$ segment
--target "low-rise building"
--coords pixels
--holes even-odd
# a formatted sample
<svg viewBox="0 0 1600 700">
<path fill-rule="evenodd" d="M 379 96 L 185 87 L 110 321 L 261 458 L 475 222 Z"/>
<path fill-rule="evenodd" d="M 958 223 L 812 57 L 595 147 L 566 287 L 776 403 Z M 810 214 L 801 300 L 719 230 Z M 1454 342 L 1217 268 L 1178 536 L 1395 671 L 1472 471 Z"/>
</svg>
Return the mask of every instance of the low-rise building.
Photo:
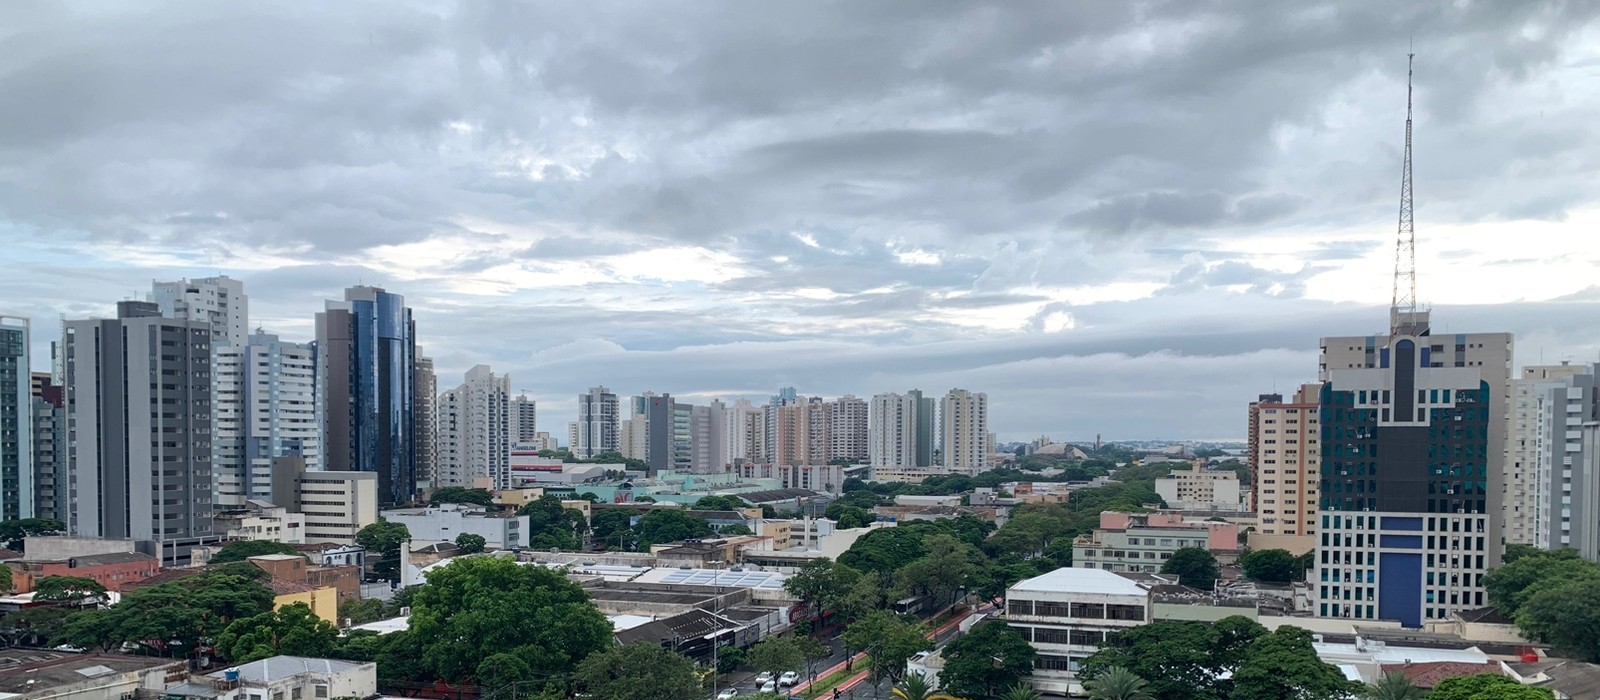
<svg viewBox="0 0 1600 700">
<path fill-rule="evenodd" d="M 186 661 L 114 654 L 83 654 L 66 652 L 16 648 L 0 651 L 0 698 L 7 700 L 104 700 L 108 698 L 157 697 L 167 685 L 168 677 L 182 677 L 186 669 Z"/>
<path fill-rule="evenodd" d="M 306 515 L 262 500 L 247 499 L 243 506 L 213 512 L 213 531 L 233 540 L 260 540 L 278 542 L 286 544 L 300 544 L 305 542 Z"/>
<path fill-rule="evenodd" d="M 1037 691 L 1054 695 L 1079 694 L 1083 692 L 1077 673 L 1083 660 L 1095 653 L 1108 635 L 1148 623 L 1154 615 L 1151 590 L 1109 571 L 1094 569 L 1062 568 L 1013 584 L 1006 593 L 1005 621 L 1033 646 L 1037 654 L 1034 671 L 1029 681 Z"/>
<path fill-rule="evenodd" d="M 1100 527 L 1091 533 L 1079 536 L 1073 543 L 1073 567 L 1133 572 L 1157 572 L 1174 553 L 1183 548 L 1202 548 L 1219 555 L 1219 559 L 1231 559 L 1237 557 L 1239 528 L 1235 523 L 1206 520 L 1188 520 L 1178 514 L 1166 513 L 1135 514 L 1131 513 L 1105 512 L 1100 515 Z"/>
<path fill-rule="evenodd" d="M 433 507 L 398 509 L 383 511 L 382 516 L 386 521 L 405 524 L 413 540 L 453 542 L 461 534 L 470 533 L 483 537 L 490 548 L 505 549 L 526 546 L 530 518 L 464 504 L 446 504 Z"/>
<path fill-rule="evenodd" d="M 1172 470 L 1166 478 L 1155 479 L 1155 491 L 1166 502 L 1168 507 L 1175 510 L 1233 511 L 1244 511 L 1248 509 L 1242 495 L 1241 482 L 1234 471 L 1207 471 L 1205 460 L 1195 460 L 1187 470 Z"/>
<path fill-rule="evenodd" d="M 307 471 L 304 459 L 297 457 L 281 457 L 273 459 L 272 502 L 305 516 L 304 543 L 327 542 L 354 544 L 355 535 L 360 529 L 377 521 L 378 511 L 377 474 L 373 472 L 351 471 Z"/>
<path fill-rule="evenodd" d="M 340 698 L 372 698 L 377 696 L 377 663 L 289 656 L 274 656 L 172 684 L 166 688 L 165 695 L 174 698 L 193 698 L 211 700 L 318 700 Z"/>
<path fill-rule="evenodd" d="M 12 591 L 19 593 L 33 592 L 37 580 L 47 576 L 69 576 L 89 578 L 99 583 L 109 591 L 121 591 L 124 586 L 149 578 L 160 571 L 160 560 L 153 556 L 136 552 L 111 553 L 82 555 L 58 560 L 46 560 L 12 559 L 3 564 L 12 568 Z"/>
<path fill-rule="evenodd" d="M 323 542 L 317 543 L 293 545 L 294 549 L 311 559 L 313 563 L 325 566 L 353 566 L 359 569 L 365 566 L 367 550 L 360 545 Z"/>
</svg>

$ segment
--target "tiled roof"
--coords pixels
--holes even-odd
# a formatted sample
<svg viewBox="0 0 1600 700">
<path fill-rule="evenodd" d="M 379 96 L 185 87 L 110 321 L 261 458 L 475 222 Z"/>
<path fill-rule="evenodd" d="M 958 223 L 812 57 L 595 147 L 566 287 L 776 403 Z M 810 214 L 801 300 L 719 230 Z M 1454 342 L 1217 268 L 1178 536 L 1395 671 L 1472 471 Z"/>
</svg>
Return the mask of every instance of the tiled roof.
<svg viewBox="0 0 1600 700">
<path fill-rule="evenodd" d="M 1472 663 L 1444 661 L 1436 662 L 1393 664 L 1383 664 L 1382 669 L 1385 674 L 1398 672 L 1406 676 L 1414 686 L 1424 690 L 1432 689 L 1445 679 L 1461 676 L 1468 676 L 1489 673 L 1502 673 L 1501 666 L 1498 662 Z"/>
</svg>

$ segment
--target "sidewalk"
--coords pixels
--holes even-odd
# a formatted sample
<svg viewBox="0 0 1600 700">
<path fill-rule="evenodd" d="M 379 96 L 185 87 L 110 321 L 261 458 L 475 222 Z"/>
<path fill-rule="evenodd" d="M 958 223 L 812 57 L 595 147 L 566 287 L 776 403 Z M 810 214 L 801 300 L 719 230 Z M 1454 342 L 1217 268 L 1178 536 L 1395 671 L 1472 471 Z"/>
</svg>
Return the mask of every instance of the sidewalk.
<svg viewBox="0 0 1600 700">
<path fill-rule="evenodd" d="M 994 607 L 988 603 L 966 611 L 929 632 L 928 638 L 935 640 L 973 615 Z M 840 693 L 846 693 L 870 677 L 870 668 L 859 672 L 836 687 Z M 827 677 L 845 668 L 845 663 L 840 663 L 817 676 L 819 680 Z M 810 683 L 796 685 L 790 692 L 795 695 L 801 695 L 806 688 L 810 687 Z M 863 652 L 852 657 L 853 662 L 863 661 L 867 655 Z"/>
</svg>

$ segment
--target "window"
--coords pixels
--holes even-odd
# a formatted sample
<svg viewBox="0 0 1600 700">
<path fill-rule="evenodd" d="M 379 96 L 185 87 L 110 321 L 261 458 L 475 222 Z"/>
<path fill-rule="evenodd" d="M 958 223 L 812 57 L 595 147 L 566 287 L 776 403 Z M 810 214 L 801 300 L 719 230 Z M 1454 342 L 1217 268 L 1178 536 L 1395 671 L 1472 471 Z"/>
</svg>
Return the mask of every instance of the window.
<svg viewBox="0 0 1600 700">
<path fill-rule="evenodd" d="M 1070 616 L 1074 618 L 1083 619 L 1104 619 L 1106 616 L 1105 610 L 1106 606 L 1100 603 L 1072 603 L 1070 607 Z"/>
<path fill-rule="evenodd" d="M 320 698 L 327 698 L 329 690 L 327 685 L 317 685 L 315 688 L 315 697 Z"/>
<path fill-rule="evenodd" d="M 1012 600 L 1008 602 L 1008 609 L 1011 614 L 1018 615 L 1032 615 L 1034 606 L 1032 601 L 1026 600 Z"/>
<path fill-rule="evenodd" d="M 302 696 L 302 688 L 298 687 L 291 688 L 291 695 L 290 693 L 291 700 L 300 700 Z"/>
<path fill-rule="evenodd" d="M 1071 662 L 1068 657 L 1044 655 L 1037 655 L 1035 661 L 1035 670 L 1067 671 L 1071 669 Z"/>
<path fill-rule="evenodd" d="M 1106 607 L 1106 618 L 1116 620 L 1144 621 L 1145 617 L 1143 607 L 1134 605 L 1120 605 L 1108 604 Z"/>
</svg>

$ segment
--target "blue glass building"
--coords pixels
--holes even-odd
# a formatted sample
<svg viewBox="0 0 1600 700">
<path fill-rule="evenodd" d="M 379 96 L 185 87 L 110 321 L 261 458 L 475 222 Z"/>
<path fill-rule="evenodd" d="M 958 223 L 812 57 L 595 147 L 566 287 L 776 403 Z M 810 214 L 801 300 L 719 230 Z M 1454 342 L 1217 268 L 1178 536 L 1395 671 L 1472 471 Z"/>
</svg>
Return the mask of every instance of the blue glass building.
<svg viewBox="0 0 1600 700">
<path fill-rule="evenodd" d="M 324 431 L 325 469 L 376 472 L 380 499 L 384 505 L 412 503 L 417 489 L 417 467 L 414 388 L 416 349 L 412 314 L 403 297 L 375 287 L 356 286 L 346 290 L 344 302 L 328 301 L 326 310 L 317 315 L 317 403 Z"/>
</svg>

